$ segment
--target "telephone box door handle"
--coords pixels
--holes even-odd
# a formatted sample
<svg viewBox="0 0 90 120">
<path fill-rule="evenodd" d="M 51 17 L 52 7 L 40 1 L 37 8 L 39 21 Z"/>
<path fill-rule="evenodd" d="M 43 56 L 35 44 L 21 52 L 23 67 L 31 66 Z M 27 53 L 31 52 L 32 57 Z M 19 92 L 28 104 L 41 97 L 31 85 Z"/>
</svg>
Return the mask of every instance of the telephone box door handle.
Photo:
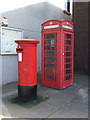
<svg viewBox="0 0 90 120">
<path fill-rule="evenodd" d="M 64 56 L 65 55 L 63 51 L 62 55 Z"/>
</svg>

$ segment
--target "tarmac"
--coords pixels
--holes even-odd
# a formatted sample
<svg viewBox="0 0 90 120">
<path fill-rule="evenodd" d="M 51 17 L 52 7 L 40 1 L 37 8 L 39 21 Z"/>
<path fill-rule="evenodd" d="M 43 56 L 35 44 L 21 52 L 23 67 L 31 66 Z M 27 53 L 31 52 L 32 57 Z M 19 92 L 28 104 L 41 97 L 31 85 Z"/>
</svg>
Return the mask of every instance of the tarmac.
<svg viewBox="0 0 90 120">
<path fill-rule="evenodd" d="M 88 118 L 88 76 L 86 75 L 75 74 L 74 77 L 74 84 L 71 86 L 62 90 L 52 89 L 52 88 L 41 86 L 39 83 L 38 86 L 37 91 L 38 95 L 45 97 L 49 98 L 48 99 L 30 108 L 24 106 L 16 105 L 18 104 L 13 104 L 7 101 L 13 98 L 18 95 L 17 86 L 17 82 L 8 84 L 2 86 L 2 101 L 1 106 L 2 110 L 1 118 L 4 118 L 1 120 L 5 120 L 5 118 L 25 118 L 22 120 L 27 120 L 27 118 Z"/>
</svg>

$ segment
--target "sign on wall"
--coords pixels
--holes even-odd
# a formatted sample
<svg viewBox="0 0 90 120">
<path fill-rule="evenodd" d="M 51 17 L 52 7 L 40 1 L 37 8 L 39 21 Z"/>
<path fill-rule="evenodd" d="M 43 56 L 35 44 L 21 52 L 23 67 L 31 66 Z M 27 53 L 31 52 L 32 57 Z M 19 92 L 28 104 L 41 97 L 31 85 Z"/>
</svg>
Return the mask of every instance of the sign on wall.
<svg viewBox="0 0 90 120">
<path fill-rule="evenodd" d="M 16 54 L 16 50 L 17 44 L 15 42 L 16 39 L 22 39 L 23 35 L 22 30 L 18 29 L 11 28 L 5 27 L 1 27 L 1 54 Z"/>
</svg>

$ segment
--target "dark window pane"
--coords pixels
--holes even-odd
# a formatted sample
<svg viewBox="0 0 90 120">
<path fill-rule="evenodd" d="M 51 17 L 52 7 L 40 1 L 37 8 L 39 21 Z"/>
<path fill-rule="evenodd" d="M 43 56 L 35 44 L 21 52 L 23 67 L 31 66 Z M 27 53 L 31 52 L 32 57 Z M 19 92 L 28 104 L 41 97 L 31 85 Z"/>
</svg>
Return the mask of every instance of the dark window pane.
<svg viewBox="0 0 90 120">
<path fill-rule="evenodd" d="M 66 64 L 66 68 L 70 68 L 70 64 Z"/>
<path fill-rule="evenodd" d="M 46 56 L 49 57 L 47 56 L 53 57 L 54 56 L 54 52 L 45 52 L 45 56 Z"/>
<path fill-rule="evenodd" d="M 47 80 L 54 81 L 55 79 L 55 71 L 54 67 L 49 67 L 49 69 L 45 69 L 45 75 L 44 73 L 45 80 Z"/>
<path fill-rule="evenodd" d="M 54 62 L 54 58 L 45 58 L 45 62 Z"/>
<path fill-rule="evenodd" d="M 71 51 L 71 46 L 66 46 L 65 49 L 65 51 Z"/>
<path fill-rule="evenodd" d="M 66 34 L 66 39 L 71 39 L 71 34 Z"/>
<path fill-rule="evenodd" d="M 45 40 L 44 43 L 47 44 L 54 44 L 55 40 Z"/>
<path fill-rule="evenodd" d="M 66 56 L 71 56 L 71 52 L 66 52 Z"/>
<path fill-rule="evenodd" d="M 70 74 L 71 72 L 71 70 L 66 70 L 66 74 Z"/>
<path fill-rule="evenodd" d="M 66 76 L 66 80 L 69 80 L 71 78 L 70 75 L 68 76 Z"/>
<path fill-rule="evenodd" d="M 54 64 L 46 64 L 45 62 L 45 67 L 54 67 Z"/>
<path fill-rule="evenodd" d="M 54 50 L 55 48 L 55 46 L 45 46 L 45 50 Z"/>
<path fill-rule="evenodd" d="M 71 58 L 66 58 L 65 62 L 71 62 Z"/>
<path fill-rule="evenodd" d="M 65 42 L 66 45 L 71 45 L 71 41 L 70 40 L 66 40 L 66 44 Z"/>
<path fill-rule="evenodd" d="M 54 33 L 49 33 L 51 34 L 45 34 L 45 38 L 47 39 L 50 38 L 54 38 Z"/>
</svg>

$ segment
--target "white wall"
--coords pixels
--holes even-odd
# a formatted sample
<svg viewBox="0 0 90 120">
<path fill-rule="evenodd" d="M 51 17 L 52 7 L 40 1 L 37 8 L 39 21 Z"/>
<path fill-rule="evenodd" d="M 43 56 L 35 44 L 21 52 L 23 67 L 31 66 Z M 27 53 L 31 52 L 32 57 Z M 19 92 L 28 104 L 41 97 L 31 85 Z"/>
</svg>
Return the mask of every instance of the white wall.
<svg viewBox="0 0 90 120">
<path fill-rule="evenodd" d="M 13 55 L 9 56 L 3 56 L 2 59 L 2 82 L 3 84 L 15 81 L 17 81 L 17 75 L 18 77 L 17 73 L 18 69 L 17 68 L 17 56 L 15 55 L 11 56 Z"/>
<path fill-rule="evenodd" d="M 2 57 L 0 55 L 0 85 L 2 85 Z"/>
</svg>

